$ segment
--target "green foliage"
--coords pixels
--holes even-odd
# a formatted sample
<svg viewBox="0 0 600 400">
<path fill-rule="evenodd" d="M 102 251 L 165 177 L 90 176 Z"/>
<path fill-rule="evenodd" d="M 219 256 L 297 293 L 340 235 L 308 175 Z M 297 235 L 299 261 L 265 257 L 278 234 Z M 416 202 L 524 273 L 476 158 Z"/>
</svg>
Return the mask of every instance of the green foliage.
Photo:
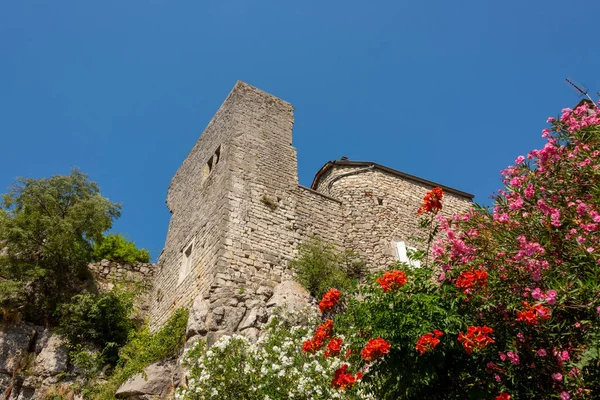
<svg viewBox="0 0 600 400">
<path fill-rule="evenodd" d="M 176 357 L 185 343 L 185 334 L 188 317 L 187 309 L 182 308 L 174 311 L 170 318 L 162 328 L 155 333 L 151 333 L 147 326 L 132 334 L 129 341 L 119 350 L 119 359 L 116 367 L 106 382 L 99 384 L 92 382 L 83 391 L 85 399 L 104 400 L 114 399 L 115 392 L 127 379 L 140 372 L 149 365 L 164 359 Z"/>
<path fill-rule="evenodd" d="M 319 237 L 314 237 L 298 246 L 298 254 L 295 259 L 290 262 L 290 267 L 295 271 L 295 279 L 307 289 L 311 295 L 317 298 L 321 298 L 325 292 L 331 288 L 335 288 L 339 290 L 346 290 L 351 288 L 354 282 L 359 281 L 364 272 L 364 264 L 355 253 L 349 251 L 343 252 L 338 252 L 333 245 L 326 243 Z"/>
<path fill-rule="evenodd" d="M 104 259 L 128 262 L 139 262 L 148 263 L 150 260 L 150 255 L 146 249 L 138 249 L 133 241 L 128 240 L 120 234 L 112 234 L 112 233 L 102 237 L 102 239 L 94 244 L 93 253 L 93 259 L 98 261 Z"/>
<path fill-rule="evenodd" d="M 58 331 L 66 338 L 72 347 L 88 344 L 93 344 L 103 349 L 97 363 L 114 365 L 117 361 L 119 348 L 126 343 L 135 326 L 130 317 L 133 309 L 133 297 L 132 293 L 117 288 L 108 292 L 96 294 L 85 292 L 74 296 L 71 303 L 60 305 L 59 310 L 60 315 Z M 80 347 L 76 353 L 82 349 Z M 81 357 L 86 356 L 82 353 Z"/>
<path fill-rule="evenodd" d="M 4 250 L 0 253 L 0 306 L 6 313 L 21 313 L 28 320 L 39 323 L 47 322 L 55 311 L 58 304 L 68 301 L 72 295 L 80 291 L 81 282 L 87 275 L 87 265 L 91 260 L 92 243 L 101 240 L 103 232 L 111 227 L 113 219 L 120 215 L 120 206 L 101 196 L 97 184 L 88 180 L 87 175 L 73 169 L 68 176 L 58 175 L 44 179 L 32 179 L 20 178 L 2 198 L 0 206 L 0 241 Z"/>
<path fill-rule="evenodd" d="M 445 340 L 431 353 L 420 355 L 415 349 L 415 344 L 420 336 L 437 329 L 443 331 L 447 337 L 456 335 L 466 328 L 459 313 L 460 301 L 454 293 L 446 293 L 446 288 L 437 284 L 435 277 L 439 274 L 429 267 L 412 268 L 404 264 L 398 263 L 390 268 L 404 272 L 409 282 L 400 289 L 384 292 L 375 279 L 382 274 L 367 278 L 369 283 L 360 286 L 360 296 L 350 298 L 345 312 L 335 316 L 336 334 L 346 337 L 345 343 L 354 350 L 349 361 L 352 365 L 361 365 L 360 351 L 370 339 L 381 337 L 393 344 L 390 352 L 383 360 L 370 366 L 361 384 L 364 390 L 378 399 L 465 399 L 469 398 L 460 386 L 455 374 L 462 369 L 468 369 L 478 356 L 468 356 L 457 340 Z"/>
</svg>

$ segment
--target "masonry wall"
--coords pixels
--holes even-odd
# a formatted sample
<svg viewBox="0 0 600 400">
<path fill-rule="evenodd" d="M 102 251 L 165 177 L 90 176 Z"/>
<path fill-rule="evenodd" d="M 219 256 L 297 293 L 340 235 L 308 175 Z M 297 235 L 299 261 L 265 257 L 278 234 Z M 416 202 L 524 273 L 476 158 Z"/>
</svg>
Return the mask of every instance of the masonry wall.
<svg viewBox="0 0 600 400">
<path fill-rule="evenodd" d="M 164 249 L 159 258 L 152 298 L 151 317 L 151 327 L 155 328 L 163 324 L 175 308 L 189 306 L 193 298 L 208 291 L 214 281 L 217 271 L 225 265 L 223 250 L 227 219 L 229 212 L 229 196 L 232 184 L 230 173 L 234 163 L 230 150 L 233 136 L 242 132 L 245 125 L 242 115 L 244 105 L 235 87 L 217 112 L 174 176 L 170 184 L 167 196 L 167 206 L 172 213 Z M 180 283 L 180 274 L 185 249 L 193 243 L 190 271 Z"/>
<path fill-rule="evenodd" d="M 397 260 L 395 242 L 403 241 L 409 246 L 422 249 L 424 245 L 413 238 L 425 238 L 426 234 L 418 225 L 419 217 L 417 213 L 425 195 L 433 186 L 376 169 L 362 166 L 334 166 L 322 176 L 316 189 L 342 201 L 343 216 L 344 248 L 358 252 L 363 256 L 370 270 L 383 270 Z M 470 198 L 445 190 L 442 215 L 448 216 L 466 210 L 472 205 Z"/>
</svg>

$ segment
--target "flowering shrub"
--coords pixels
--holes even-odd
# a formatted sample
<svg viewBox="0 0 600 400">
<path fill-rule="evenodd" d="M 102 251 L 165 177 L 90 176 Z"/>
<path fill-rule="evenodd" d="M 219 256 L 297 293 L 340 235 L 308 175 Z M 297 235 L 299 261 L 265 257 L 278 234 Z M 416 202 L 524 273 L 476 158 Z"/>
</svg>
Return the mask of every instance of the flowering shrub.
<svg viewBox="0 0 600 400">
<path fill-rule="evenodd" d="M 188 350 L 184 356 L 184 363 L 188 373 L 187 387 L 179 389 L 175 399 L 274 399 L 373 399 L 353 386 L 361 377 L 360 373 L 351 373 L 350 368 L 354 369 L 353 364 L 339 357 L 345 350 L 342 337 L 332 337 L 333 327 L 331 320 L 324 321 L 312 336 L 308 327 L 290 327 L 286 318 L 276 314 L 267 325 L 265 332 L 256 344 L 250 343 L 247 338 L 237 335 L 221 337 L 209 350 L 203 341 L 199 341 Z M 298 351 L 304 342 L 319 342 L 308 352 Z"/>
<path fill-rule="evenodd" d="M 426 240 L 432 247 L 433 261 L 416 270 L 399 263 L 359 288 L 360 296 L 347 296 L 347 309 L 333 318 L 336 334 L 345 336 L 345 342 L 351 349 L 375 337 L 384 337 L 390 346 L 383 360 L 371 366 L 358 385 L 377 398 L 436 399 L 486 398 L 490 399 L 559 398 L 563 400 L 600 397 L 600 112 L 596 106 L 588 103 L 564 111 L 558 119 L 550 118 L 551 127 L 541 132 L 546 141 L 544 148 L 516 158 L 515 164 L 502 171 L 505 187 L 496 194 L 494 208 L 489 210 L 475 205 L 469 212 L 446 219 L 437 215 L 442 208 L 443 191 L 437 188 L 428 193 L 417 213 L 422 215 L 421 225 L 429 230 Z M 432 240 L 438 231 L 442 233 L 437 241 Z M 348 357 L 356 363 L 358 354 Z"/>
</svg>

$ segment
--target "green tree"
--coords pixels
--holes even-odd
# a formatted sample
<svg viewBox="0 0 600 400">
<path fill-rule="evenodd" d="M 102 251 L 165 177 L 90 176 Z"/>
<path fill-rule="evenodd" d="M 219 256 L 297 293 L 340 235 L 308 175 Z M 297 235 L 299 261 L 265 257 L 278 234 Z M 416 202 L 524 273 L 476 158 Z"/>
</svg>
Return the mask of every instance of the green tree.
<svg viewBox="0 0 600 400">
<path fill-rule="evenodd" d="M 86 174 L 74 168 L 69 175 L 58 175 L 42 179 L 20 178 L 2 198 L 0 205 L 0 243 L 3 248 L 0 252 L 0 305 L 4 315 L 22 315 L 28 320 L 38 322 L 49 322 L 58 304 L 65 302 L 80 290 L 82 281 L 87 277 L 87 265 L 92 258 L 93 243 L 101 240 L 102 234 L 112 226 L 113 219 L 119 217 L 121 205 L 102 197 L 96 183 L 89 180 Z"/>
</svg>

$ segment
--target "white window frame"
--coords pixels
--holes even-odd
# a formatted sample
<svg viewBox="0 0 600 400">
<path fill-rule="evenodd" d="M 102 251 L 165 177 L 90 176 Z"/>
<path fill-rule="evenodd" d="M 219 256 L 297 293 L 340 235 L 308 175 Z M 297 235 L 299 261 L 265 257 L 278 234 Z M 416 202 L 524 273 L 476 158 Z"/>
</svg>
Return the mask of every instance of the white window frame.
<svg viewBox="0 0 600 400">
<path fill-rule="evenodd" d="M 181 256 L 181 261 L 179 274 L 178 285 L 182 283 L 183 281 L 191 271 L 193 256 L 195 248 L 195 241 L 193 240 L 187 244 L 183 249 L 181 253 L 182 257 Z"/>
<path fill-rule="evenodd" d="M 396 251 L 397 259 L 401 262 L 407 263 L 410 267 L 415 268 L 420 268 L 421 264 L 419 260 L 411 260 L 408 258 L 407 249 L 414 251 L 417 251 L 417 249 L 413 247 L 408 246 L 402 241 L 394 243 Z"/>
</svg>

